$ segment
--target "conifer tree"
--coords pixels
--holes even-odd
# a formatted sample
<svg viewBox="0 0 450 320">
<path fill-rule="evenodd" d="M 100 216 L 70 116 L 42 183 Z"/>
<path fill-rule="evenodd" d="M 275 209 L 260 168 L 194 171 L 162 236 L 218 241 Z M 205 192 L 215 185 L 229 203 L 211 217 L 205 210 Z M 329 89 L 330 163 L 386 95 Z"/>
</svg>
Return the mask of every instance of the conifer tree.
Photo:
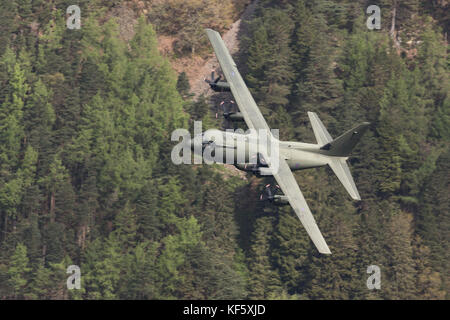
<svg viewBox="0 0 450 320">
<path fill-rule="evenodd" d="M 7 273 L 8 275 L 8 282 L 11 288 L 11 296 L 16 299 L 22 299 L 26 290 L 26 286 L 28 282 L 28 272 L 31 270 L 29 266 L 29 260 L 27 256 L 27 248 L 22 243 L 18 243 L 14 252 L 10 259 Z"/>
</svg>

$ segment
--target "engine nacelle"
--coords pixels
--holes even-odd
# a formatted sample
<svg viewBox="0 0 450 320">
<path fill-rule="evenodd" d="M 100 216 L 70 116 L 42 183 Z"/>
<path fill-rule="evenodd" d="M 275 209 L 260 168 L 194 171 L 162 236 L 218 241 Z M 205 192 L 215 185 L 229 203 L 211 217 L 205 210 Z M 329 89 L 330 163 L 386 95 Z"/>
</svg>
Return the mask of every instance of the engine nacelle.
<svg viewBox="0 0 450 320">
<path fill-rule="evenodd" d="M 230 92 L 231 90 L 229 83 L 221 81 L 217 82 L 213 82 L 209 83 L 210 86 L 213 91 L 218 92 Z"/>
<path fill-rule="evenodd" d="M 271 168 L 265 167 L 258 167 L 254 172 L 256 175 L 261 176 L 273 176 L 273 173 Z"/>
<path fill-rule="evenodd" d="M 273 198 L 272 203 L 276 205 L 282 206 L 285 205 L 289 205 L 289 201 L 287 196 L 281 195 L 275 195 Z"/>
<path fill-rule="evenodd" d="M 235 112 L 237 113 L 233 113 L 226 115 L 224 113 L 224 118 L 230 121 L 235 122 L 244 121 L 244 117 L 243 116 L 240 112 Z"/>
<path fill-rule="evenodd" d="M 234 166 L 240 170 L 253 173 L 254 174 L 258 176 L 273 176 L 272 169 L 268 167 L 262 167 L 255 164 L 235 164 Z"/>
</svg>

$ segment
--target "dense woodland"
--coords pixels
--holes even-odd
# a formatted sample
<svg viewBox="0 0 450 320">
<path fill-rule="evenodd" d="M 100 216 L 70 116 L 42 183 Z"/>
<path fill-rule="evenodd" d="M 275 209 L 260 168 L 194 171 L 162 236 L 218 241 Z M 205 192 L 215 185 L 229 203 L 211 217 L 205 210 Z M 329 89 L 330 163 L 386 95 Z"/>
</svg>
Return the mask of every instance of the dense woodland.
<svg viewBox="0 0 450 320">
<path fill-rule="evenodd" d="M 65 10 L 73 1 L 0 0 L 0 299 L 449 299 L 449 213 L 450 115 L 448 57 L 447 53 L 448 9 L 444 0 L 372 0 L 382 8 L 382 29 L 370 31 L 366 26 L 366 0 L 259 0 L 253 19 L 247 21 L 248 35 L 242 35 L 238 66 L 271 127 L 280 128 L 281 138 L 315 143 L 306 112 L 316 111 L 334 137 L 363 120 L 372 124 L 350 159 L 351 168 L 363 201 L 353 202 L 328 167 L 295 173 L 298 181 L 333 255 L 319 255 L 290 207 L 271 207 L 257 200 L 265 181 L 218 165 L 173 165 L 169 157 L 174 144 L 169 137 L 175 128 L 190 128 L 194 120 L 203 120 L 204 127 L 221 127 L 221 121 L 215 119 L 211 102 L 203 97 L 193 99 L 185 73 L 178 76 L 156 47 L 158 34 L 176 34 L 180 40 L 175 56 L 212 53 L 202 29 L 209 26 L 224 31 L 243 9 L 239 1 L 220 1 L 226 10 L 219 10 L 219 1 L 143 1 L 151 4 L 144 10 L 125 1 L 78 1 L 83 17 L 81 30 L 67 30 Z M 107 14 L 116 6 L 126 2 L 136 13 L 133 38 L 120 37 L 118 21 Z M 66 289 L 66 268 L 73 264 L 81 267 L 81 290 Z M 381 268 L 381 290 L 368 290 L 366 269 L 373 264 Z"/>
</svg>

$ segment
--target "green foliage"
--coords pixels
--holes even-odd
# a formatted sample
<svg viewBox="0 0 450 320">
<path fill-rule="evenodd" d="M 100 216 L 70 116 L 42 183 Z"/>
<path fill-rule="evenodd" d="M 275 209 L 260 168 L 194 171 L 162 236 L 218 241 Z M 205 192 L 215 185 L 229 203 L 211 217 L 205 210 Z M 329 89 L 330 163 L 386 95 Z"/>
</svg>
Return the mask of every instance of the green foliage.
<svg viewBox="0 0 450 320">
<path fill-rule="evenodd" d="M 12 296 L 15 298 L 23 298 L 24 293 L 26 289 L 27 282 L 27 273 L 31 270 L 28 264 L 27 249 L 23 244 L 19 243 L 16 247 L 15 251 L 11 257 L 11 259 L 9 263 L 9 267 L 7 272 L 8 278 L 8 284 L 11 288 L 12 292 Z"/>
<path fill-rule="evenodd" d="M 331 171 L 325 168 L 298 173 L 298 181 L 333 255 L 320 256 L 290 207 L 270 207 L 257 201 L 263 181 L 242 176 L 223 166 L 174 166 L 170 159 L 170 134 L 175 128 L 193 128 L 193 120 L 202 120 L 204 130 L 218 126 L 207 97 L 191 98 L 186 73 L 176 74 L 158 49 L 158 38 L 179 40 L 174 43 L 175 55 L 211 52 L 203 31 L 208 26 L 224 32 L 249 1 L 225 1 L 220 5 L 204 0 L 175 0 L 146 3 L 148 12 L 135 21 L 132 39 L 124 41 L 122 19 L 112 19 L 109 10 L 123 1 L 80 1 L 83 14 L 81 30 L 67 30 L 64 17 L 65 2 L 25 1 L 13 0 L 0 3 L 0 267 L 0 298 L 12 299 L 448 299 L 449 224 L 448 178 L 449 92 L 447 47 L 439 27 L 447 22 L 442 5 L 425 1 L 374 1 L 383 8 L 382 31 L 368 31 L 364 23 L 365 1 L 341 0 L 260 0 L 248 24 L 244 22 L 239 66 L 257 102 L 272 128 L 281 128 L 281 139 L 313 141 L 305 111 L 317 111 L 333 137 L 360 121 L 371 121 L 371 127 L 349 160 L 363 201 L 353 204 Z M 382 274 L 382 290 L 367 291 L 367 266 L 380 265 Z M 73 263 L 81 267 L 81 290 L 66 290 L 67 267 Z M 395 10 L 395 36 L 389 35 Z"/>
<path fill-rule="evenodd" d="M 291 116 L 291 122 L 300 126 L 293 131 L 299 138 L 311 137 L 310 129 L 304 126 L 306 111 L 317 111 L 333 135 L 365 119 L 372 122 L 373 131 L 368 133 L 351 160 L 357 184 L 364 200 L 358 207 L 358 214 L 352 207 L 338 208 L 335 203 L 347 203 L 333 190 L 342 190 L 341 186 L 328 184 L 314 173 L 307 173 L 302 177 L 309 182 L 302 190 L 320 190 L 306 197 L 333 252 L 331 257 L 318 256 L 304 233 L 291 229 L 295 222 L 295 216 L 280 214 L 274 225 L 265 229 L 269 234 L 261 235 L 261 223 L 258 219 L 251 233 L 256 245 L 249 246 L 250 268 L 258 268 L 259 272 L 251 273 L 251 287 L 250 296 L 258 298 L 283 296 L 284 291 L 299 298 L 330 299 L 380 298 L 403 299 L 442 297 L 439 287 L 445 288 L 445 274 L 437 262 L 426 267 L 429 258 L 419 258 L 417 251 L 427 255 L 428 246 L 449 241 L 435 238 L 425 245 L 415 246 L 415 234 L 419 231 L 411 221 L 413 212 L 429 234 L 440 234 L 434 218 L 422 209 L 421 195 L 425 182 L 435 168 L 437 154 L 448 147 L 434 144 L 447 135 L 448 75 L 446 71 L 445 46 L 430 22 L 419 36 L 424 41 L 417 46 L 418 52 L 416 59 L 403 59 L 392 47 L 388 32 L 368 32 L 358 12 L 363 12 L 366 7 L 345 1 L 286 1 L 280 2 L 262 1 L 258 9 L 258 16 L 251 23 L 251 38 L 246 62 L 248 83 L 263 109 L 268 98 L 262 96 L 265 81 L 270 79 L 265 70 L 278 63 L 270 60 L 272 50 L 280 54 L 280 61 L 284 58 L 280 45 L 286 34 L 291 37 L 287 44 L 292 59 L 281 64 L 292 69 L 293 79 L 285 79 L 284 84 L 289 83 L 287 110 Z M 416 21 L 411 18 L 418 14 L 418 1 L 400 3 L 382 2 L 383 7 L 396 8 L 396 30 L 404 38 Z M 382 291 L 368 292 L 365 288 L 365 269 L 372 264 L 380 265 L 389 284 Z M 290 15 L 285 27 L 288 31 L 277 37 L 269 36 L 270 26 L 265 25 L 264 18 L 281 12 Z M 284 288 L 274 294 L 268 284 L 270 269 L 281 278 Z M 440 223 L 445 219 L 445 199 L 434 200 Z M 446 190 L 441 181 L 437 190 Z M 446 176 L 444 167 L 437 171 Z M 269 246 L 271 254 L 262 252 Z M 426 237 L 422 230 L 419 237 Z M 257 249 L 263 251 L 254 256 Z M 448 258 L 439 258 L 440 263 Z"/>
<path fill-rule="evenodd" d="M 247 77 L 248 83 L 263 113 L 267 115 L 268 123 L 286 123 L 277 117 L 277 112 L 282 113 L 285 106 L 289 103 L 288 97 L 290 90 L 291 81 L 295 76 L 294 71 L 290 64 L 292 56 L 292 51 L 289 46 L 290 38 L 292 31 L 292 23 L 290 17 L 285 11 L 276 9 L 262 11 L 262 16 L 252 21 L 252 37 L 249 41 L 247 52 L 248 52 L 247 60 L 248 72 Z"/>
<path fill-rule="evenodd" d="M 177 89 L 181 96 L 185 97 L 189 95 L 190 87 L 189 81 L 187 76 L 185 72 L 184 71 L 180 73 L 177 80 Z"/>
</svg>

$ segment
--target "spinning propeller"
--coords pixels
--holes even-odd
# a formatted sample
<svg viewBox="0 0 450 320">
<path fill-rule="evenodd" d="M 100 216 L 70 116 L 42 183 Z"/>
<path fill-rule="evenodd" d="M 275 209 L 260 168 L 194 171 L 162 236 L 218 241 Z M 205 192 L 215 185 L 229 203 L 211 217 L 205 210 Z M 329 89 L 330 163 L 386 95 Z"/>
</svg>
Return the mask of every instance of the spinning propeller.
<svg viewBox="0 0 450 320">
<path fill-rule="evenodd" d="M 274 185 L 268 184 L 264 187 L 264 189 L 260 196 L 260 200 L 262 201 L 266 201 L 273 202 L 277 193 L 280 193 L 280 188 L 278 185 Z"/>
<path fill-rule="evenodd" d="M 219 81 L 221 80 L 221 76 L 219 75 L 216 79 L 215 76 L 215 72 L 216 71 L 212 70 L 210 79 L 204 79 L 205 82 L 208 83 L 211 89 L 216 92 L 227 92 L 231 91 L 230 84 L 225 81 Z"/>
<path fill-rule="evenodd" d="M 281 188 L 277 185 L 275 185 L 267 184 L 264 188 L 263 192 L 260 196 L 260 201 L 267 201 L 277 206 L 282 206 L 290 204 L 288 199 L 285 195 L 279 194 L 283 192 L 281 192 Z"/>
<path fill-rule="evenodd" d="M 204 81 L 210 85 L 210 86 L 213 90 L 217 87 L 217 83 L 220 81 L 221 77 L 220 74 L 216 79 L 214 78 L 215 72 L 216 71 L 212 70 L 211 75 L 211 79 L 206 79 L 205 77 Z"/>
<path fill-rule="evenodd" d="M 216 114 L 216 118 L 218 118 L 219 113 L 221 112 L 223 117 L 226 121 L 225 126 L 225 128 L 233 127 L 232 122 L 233 124 L 233 118 L 232 120 L 231 116 L 236 114 L 236 106 L 233 100 L 230 100 L 229 104 L 224 102 L 226 101 L 222 101 L 219 106 L 217 106 Z"/>
</svg>

